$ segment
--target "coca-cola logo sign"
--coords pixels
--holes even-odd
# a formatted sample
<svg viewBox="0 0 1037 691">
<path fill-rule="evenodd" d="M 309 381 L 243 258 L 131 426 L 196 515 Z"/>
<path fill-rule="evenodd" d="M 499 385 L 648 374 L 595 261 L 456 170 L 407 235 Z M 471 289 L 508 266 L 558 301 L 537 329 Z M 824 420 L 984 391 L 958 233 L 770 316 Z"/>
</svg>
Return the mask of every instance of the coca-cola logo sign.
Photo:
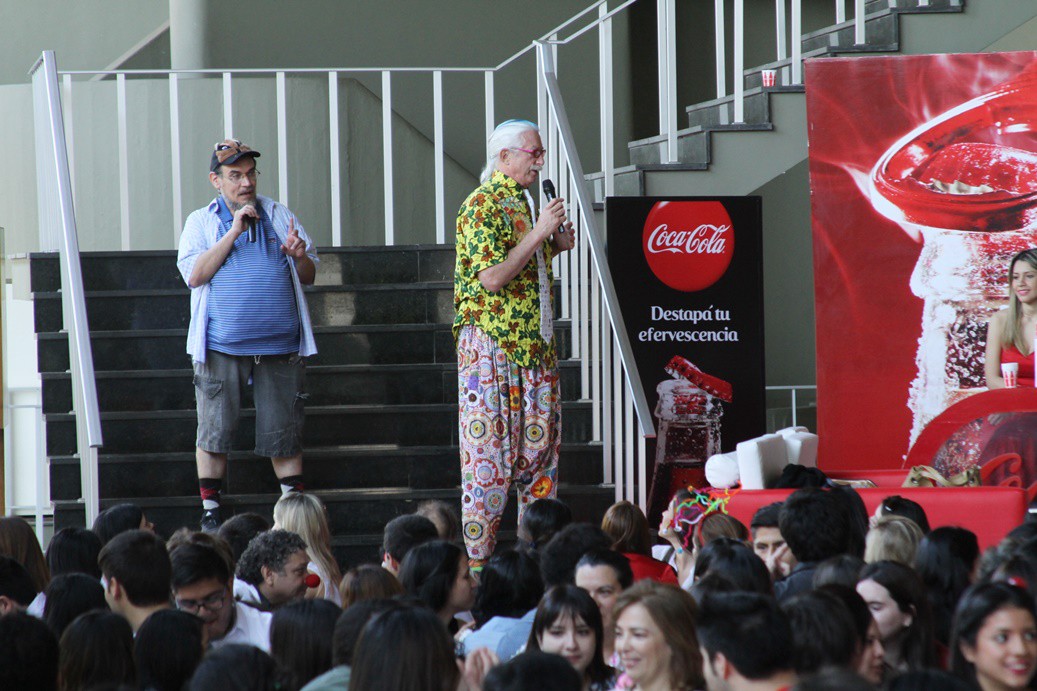
<svg viewBox="0 0 1037 691">
<path fill-rule="evenodd" d="M 657 202 L 648 214 L 643 231 L 643 251 L 648 264 L 655 276 L 670 288 L 685 292 L 700 291 L 712 285 L 728 270 L 734 251 L 734 229 L 728 213 L 722 204 L 716 201 Z"/>
</svg>

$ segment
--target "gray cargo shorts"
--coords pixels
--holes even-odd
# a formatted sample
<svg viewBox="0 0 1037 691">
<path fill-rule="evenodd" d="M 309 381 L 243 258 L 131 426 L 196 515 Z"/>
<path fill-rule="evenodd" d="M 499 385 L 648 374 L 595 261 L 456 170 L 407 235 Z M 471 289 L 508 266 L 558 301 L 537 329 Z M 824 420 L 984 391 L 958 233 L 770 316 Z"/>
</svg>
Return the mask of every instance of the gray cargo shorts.
<svg viewBox="0 0 1037 691">
<path fill-rule="evenodd" d="M 231 451 L 240 416 L 242 393 L 251 378 L 256 412 L 254 452 L 262 457 L 289 458 L 301 453 L 304 420 L 305 384 L 305 360 L 296 354 L 252 356 L 236 356 L 208 350 L 205 363 L 194 362 L 194 380 L 198 421 L 196 445 L 209 453 L 224 454 Z"/>
</svg>

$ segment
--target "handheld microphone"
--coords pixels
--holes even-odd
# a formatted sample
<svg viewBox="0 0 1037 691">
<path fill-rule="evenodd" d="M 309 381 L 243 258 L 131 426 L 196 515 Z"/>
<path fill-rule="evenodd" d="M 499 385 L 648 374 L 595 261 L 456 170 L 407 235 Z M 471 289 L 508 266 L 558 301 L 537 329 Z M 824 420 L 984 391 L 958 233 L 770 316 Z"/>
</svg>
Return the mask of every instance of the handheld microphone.
<svg viewBox="0 0 1037 691">
<path fill-rule="evenodd" d="M 257 241 L 256 224 L 256 219 L 253 217 L 247 217 L 247 241 L 250 243 L 254 243 Z"/>
<path fill-rule="evenodd" d="M 542 182 L 542 188 L 545 197 L 548 203 L 557 197 L 555 186 L 550 179 L 544 179 Z M 565 228 L 564 224 L 559 226 L 556 232 L 565 233 Z"/>
</svg>

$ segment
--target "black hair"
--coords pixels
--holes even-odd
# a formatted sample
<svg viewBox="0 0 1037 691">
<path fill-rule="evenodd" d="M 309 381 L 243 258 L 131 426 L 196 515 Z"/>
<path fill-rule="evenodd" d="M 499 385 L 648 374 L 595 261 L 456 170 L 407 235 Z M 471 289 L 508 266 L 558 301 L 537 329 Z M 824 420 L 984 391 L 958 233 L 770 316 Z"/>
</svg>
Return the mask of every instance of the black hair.
<svg viewBox="0 0 1037 691">
<path fill-rule="evenodd" d="M 826 667 L 803 678 L 791 687 L 791 691 L 874 691 L 875 686 L 850 669 L 835 667 Z"/>
<path fill-rule="evenodd" d="M 387 611 L 406 606 L 397 600 L 389 599 L 370 599 L 358 602 L 342 612 L 335 624 L 332 640 L 332 662 L 334 666 L 350 666 L 352 662 L 354 649 L 365 626 L 374 616 Z"/>
<path fill-rule="evenodd" d="M 66 573 L 83 573 L 98 579 L 102 576 L 98 564 L 98 556 L 102 547 L 101 539 L 93 531 L 79 527 L 66 527 L 55 533 L 50 542 L 46 551 L 46 560 L 52 577 Z"/>
<path fill-rule="evenodd" d="M 583 567 L 607 566 L 615 572 L 620 588 L 624 590 L 632 585 L 634 581 L 634 575 L 628 558 L 622 554 L 609 549 L 596 548 L 585 552 L 580 558 L 576 566 L 576 571 Z"/>
<path fill-rule="evenodd" d="M 196 616 L 173 609 L 155 611 L 146 619 L 138 631 L 134 640 L 134 655 L 140 688 L 157 691 L 180 691 L 189 680 L 203 657 L 202 621 Z"/>
<path fill-rule="evenodd" d="M 975 647 L 979 631 L 990 616 L 1001 609 L 1014 608 L 1023 610 L 1029 613 L 1037 626 L 1037 609 L 1032 595 L 1027 589 L 1005 583 L 982 583 L 970 587 L 963 594 L 955 611 L 950 646 L 950 670 L 956 675 L 974 685 L 978 684 L 974 665 L 967 660 L 962 650 L 963 646 Z"/>
<path fill-rule="evenodd" d="M 838 598 L 845 606 L 853 619 L 858 640 L 859 646 L 863 646 L 867 643 L 868 630 L 874 619 L 866 602 L 856 590 L 855 587 L 839 583 L 828 583 L 814 588 L 818 591 L 828 593 Z"/>
<path fill-rule="evenodd" d="M 798 675 L 812 674 L 829 665 L 850 668 L 860 648 L 855 622 L 847 606 L 836 596 L 822 590 L 799 593 L 789 598 L 780 605 L 791 625 L 793 649 L 792 662 Z"/>
<path fill-rule="evenodd" d="M 0 617 L 0 688 L 39 691 L 54 691 L 57 687 L 57 675 L 59 652 L 57 639 L 44 622 L 24 612 L 16 612 Z"/>
<path fill-rule="evenodd" d="M 544 591 L 538 564 L 532 557 L 514 550 L 497 550 L 486 563 L 482 571 L 472 611 L 477 627 L 480 627 L 495 616 L 520 618 L 530 610 L 536 607 Z"/>
<path fill-rule="evenodd" d="M 28 607 L 36 597 L 37 593 L 30 575 L 25 567 L 11 557 L 0 555 L 0 596 L 8 598 L 22 607 Z"/>
<path fill-rule="evenodd" d="M 829 558 L 818 564 L 812 577 L 812 586 L 816 588 L 830 584 L 839 584 L 854 588 L 859 579 L 859 575 L 865 564 L 864 560 L 855 555 L 847 554 L 841 554 Z"/>
<path fill-rule="evenodd" d="M 364 629 L 355 648 L 351 670 L 350 689 L 357 691 L 372 689 L 407 689 L 411 691 L 454 691 L 461 673 L 455 662 L 453 641 L 442 621 L 430 610 L 417 606 L 403 606 L 375 616 Z"/>
<path fill-rule="evenodd" d="M 68 573 L 55 576 L 47 587 L 43 618 L 56 637 L 60 638 L 67 626 L 79 615 L 95 609 L 105 610 L 109 608 L 104 595 L 104 590 L 98 580 L 82 573 Z"/>
<path fill-rule="evenodd" d="M 784 502 L 774 502 L 760 508 L 754 513 L 750 522 L 750 529 L 753 533 L 758 528 L 779 528 L 780 511 Z"/>
<path fill-rule="evenodd" d="M 236 569 L 238 578 L 252 585 L 260 584 L 263 579 L 262 570 L 264 566 L 277 573 L 282 573 L 289 558 L 298 552 L 306 550 L 306 544 L 298 534 L 283 530 L 271 530 L 258 535 L 251 541 L 239 560 Z"/>
<path fill-rule="evenodd" d="M 394 518 L 386 524 L 383 533 L 383 542 L 382 551 L 389 554 L 396 562 L 401 564 L 409 551 L 418 545 L 431 541 L 439 539 L 438 532 L 434 523 L 426 517 L 414 514 L 406 514 Z"/>
<path fill-rule="evenodd" d="M 111 539 L 123 532 L 140 529 L 144 514 L 143 510 L 138 505 L 130 503 L 120 503 L 102 511 L 96 517 L 92 527 L 93 532 L 97 535 L 103 545 L 107 544 Z"/>
<path fill-rule="evenodd" d="M 541 691 L 580 691 L 583 683 L 575 669 L 568 661 L 559 656 L 536 651 L 526 651 L 504 663 L 492 668 L 483 680 L 483 691 L 526 691 L 530 689 Z"/>
<path fill-rule="evenodd" d="M 452 588 L 457 578 L 459 564 L 464 554 L 463 550 L 455 544 L 439 540 L 434 540 L 417 546 L 410 550 L 401 565 L 399 579 L 406 593 L 417 598 L 437 614 L 447 606 Z"/>
<path fill-rule="evenodd" d="M 216 688 L 222 691 L 281 691 L 289 687 L 289 677 L 269 654 L 252 645 L 236 644 L 227 644 L 207 654 L 197 668 L 187 688 L 191 691 L 211 691 Z"/>
<path fill-rule="evenodd" d="M 276 661 L 293 676 L 297 687 L 301 687 L 332 667 L 332 641 L 336 622 L 342 611 L 334 602 L 321 598 L 290 602 L 274 612 L 270 625 L 270 652 Z"/>
<path fill-rule="evenodd" d="M 558 585 L 573 584 L 576 566 L 583 554 L 594 549 L 610 549 L 611 541 L 601 529 L 588 523 L 574 523 L 564 527 L 554 536 L 540 552 L 540 567 L 545 589 Z"/>
<path fill-rule="evenodd" d="M 759 680 L 768 678 L 779 672 L 791 669 L 793 657 L 793 637 L 788 618 L 771 597 L 753 592 L 711 593 L 700 600 L 696 628 L 699 644 L 707 653 L 704 665 L 711 665 L 713 656 L 720 652 L 746 679 Z"/>
<path fill-rule="evenodd" d="M 572 512 L 569 506 L 560 500 L 552 498 L 542 498 L 532 502 L 525 510 L 518 526 L 518 536 L 521 549 L 538 559 L 541 552 L 554 535 L 572 522 Z"/>
<path fill-rule="evenodd" d="M 943 669 L 924 668 L 900 673 L 884 684 L 884 691 L 930 691 L 935 688 L 944 691 L 973 691 L 975 687 L 971 684 Z"/>
<path fill-rule="evenodd" d="M 770 575 L 766 566 L 760 558 L 749 546 L 737 540 L 722 537 L 705 544 L 699 552 L 695 564 L 695 575 L 704 576 L 713 571 L 720 573 L 740 590 L 768 595 L 773 594 L 773 587 Z"/>
<path fill-rule="evenodd" d="M 697 579 L 688 590 L 696 602 L 700 602 L 706 597 L 713 594 L 725 594 L 741 592 L 748 592 L 739 588 L 735 583 L 719 572 L 713 571 Z"/>
<path fill-rule="evenodd" d="M 901 516 L 911 520 L 927 535 L 930 531 L 930 525 L 924 508 L 917 502 L 898 495 L 892 495 L 884 498 L 879 507 L 879 515 L 890 515 Z"/>
<path fill-rule="evenodd" d="M 102 549 L 99 556 L 99 565 L 105 578 L 118 580 L 132 605 L 140 607 L 168 603 L 170 596 L 171 564 L 164 543 L 154 533 L 137 529 L 123 532 L 112 538 Z"/>
<path fill-rule="evenodd" d="M 270 523 L 261 515 L 251 512 L 237 514 L 225 521 L 218 529 L 217 535 L 229 544 L 235 563 L 239 560 L 250 542 L 257 535 L 270 529 Z"/>
<path fill-rule="evenodd" d="M 600 610 L 595 602 L 585 590 L 574 585 L 559 585 L 546 592 L 537 609 L 526 645 L 526 650 L 541 651 L 540 638 L 560 617 L 567 616 L 575 620 L 579 617 L 595 634 L 595 651 L 586 671 L 586 675 L 592 683 L 604 683 L 611 678 L 613 671 L 606 663 L 603 656 L 604 631 Z"/>
<path fill-rule="evenodd" d="M 856 490 L 849 486 L 835 485 L 826 490 L 841 502 L 849 522 L 849 537 L 843 551 L 850 554 L 863 557 L 866 545 L 866 538 L 870 525 L 870 517 L 866 505 Z"/>
<path fill-rule="evenodd" d="M 818 562 L 848 551 L 847 547 L 852 541 L 853 530 L 848 512 L 843 502 L 829 491 L 816 488 L 804 488 L 793 492 L 785 501 L 780 512 L 779 529 L 791 552 L 799 562 Z"/>
<path fill-rule="evenodd" d="M 61 688 L 68 691 L 87 688 L 104 683 L 136 685 L 136 673 L 133 652 L 133 634 L 129 623 L 124 617 L 108 611 L 90 611 L 79 616 L 66 628 L 60 640 L 59 673 Z"/>
<path fill-rule="evenodd" d="M 173 549 L 170 554 L 171 570 L 171 585 L 174 591 L 208 579 L 213 579 L 226 586 L 231 582 L 231 574 L 225 559 L 214 549 L 205 545 L 194 543 L 184 543 Z"/>
<path fill-rule="evenodd" d="M 901 647 L 901 658 L 909 669 L 934 666 L 936 662 L 934 634 L 932 615 L 924 585 L 915 571 L 909 567 L 894 561 L 879 561 L 865 566 L 860 575 L 860 581 L 871 580 L 885 588 L 902 612 L 912 614 L 912 622 L 905 633 Z"/>
<path fill-rule="evenodd" d="M 978 539 L 974 533 L 964 528 L 945 526 L 929 531 L 919 544 L 915 562 L 915 569 L 925 586 L 933 616 L 936 639 L 944 644 L 948 644 L 954 609 L 961 595 L 970 584 L 972 572 L 979 555 Z"/>
</svg>

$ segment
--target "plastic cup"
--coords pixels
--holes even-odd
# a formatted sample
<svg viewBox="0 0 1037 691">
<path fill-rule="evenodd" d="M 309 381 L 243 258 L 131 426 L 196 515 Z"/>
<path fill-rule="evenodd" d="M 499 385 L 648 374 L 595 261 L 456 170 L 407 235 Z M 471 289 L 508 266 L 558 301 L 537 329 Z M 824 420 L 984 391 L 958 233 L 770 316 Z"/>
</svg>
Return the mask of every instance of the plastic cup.
<svg viewBox="0 0 1037 691">
<path fill-rule="evenodd" d="M 1018 385 L 1018 363 L 1002 363 L 1001 368 L 1005 388 L 1016 388 Z"/>
<path fill-rule="evenodd" d="M 776 70 L 765 69 L 761 71 L 762 81 L 762 87 L 774 87 L 776 83 Z"/>
</svg>

